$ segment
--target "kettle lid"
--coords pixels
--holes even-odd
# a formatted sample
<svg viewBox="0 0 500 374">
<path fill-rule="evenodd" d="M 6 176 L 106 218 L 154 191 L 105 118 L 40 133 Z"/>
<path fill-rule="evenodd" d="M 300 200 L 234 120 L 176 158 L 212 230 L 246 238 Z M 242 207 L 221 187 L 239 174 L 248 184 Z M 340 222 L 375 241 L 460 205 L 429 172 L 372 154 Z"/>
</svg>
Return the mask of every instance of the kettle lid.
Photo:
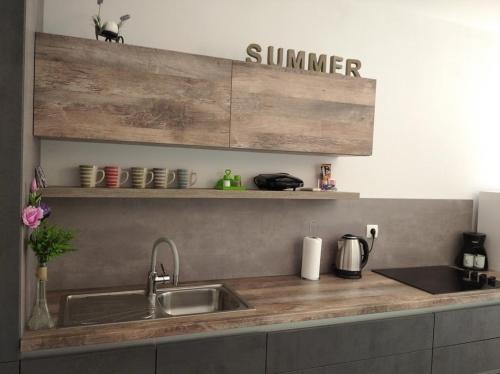
<svg viewBox="0 0 500 374">
<path fill-rule="evenodd" d="M 342 238 L 344 239 L 351 240 L 355 239 L 359 239 L 358 236 L 351 234 L 345 234 Z"/>
</svg>

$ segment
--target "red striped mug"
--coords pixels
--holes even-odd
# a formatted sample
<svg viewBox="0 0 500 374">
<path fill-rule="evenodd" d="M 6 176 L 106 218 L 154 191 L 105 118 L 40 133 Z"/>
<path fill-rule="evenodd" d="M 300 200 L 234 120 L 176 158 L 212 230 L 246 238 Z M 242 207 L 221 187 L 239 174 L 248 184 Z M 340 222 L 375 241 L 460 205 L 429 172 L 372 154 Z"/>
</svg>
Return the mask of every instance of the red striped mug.
<svg viewBox="0 0 500 374">
<path fill-rule="evenodd" d="M 106 183 L 106 187 L 111 188 L 118 188 L 127 182 L 129 178 L 129 171 L 124 171 L 118 166 L 105 166 Z"/>
</svg>

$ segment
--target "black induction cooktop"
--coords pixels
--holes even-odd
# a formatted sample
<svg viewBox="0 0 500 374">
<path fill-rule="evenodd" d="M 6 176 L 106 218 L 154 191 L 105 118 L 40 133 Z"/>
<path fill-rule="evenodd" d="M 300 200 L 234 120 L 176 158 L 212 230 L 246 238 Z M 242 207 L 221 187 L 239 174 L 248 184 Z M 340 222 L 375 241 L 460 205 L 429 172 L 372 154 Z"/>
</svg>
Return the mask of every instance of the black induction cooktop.
<svg viewBox="0 0 500 374">
<path fill-rule="evenodd" d="M 397 268 L 372 270 L 374 272 L 408 285 L 433 294 L 440 294 L 469 291 L 485 289 L 499 288 L 496 281 L 493 277 L 487 280 L 486 276 L 481 276 L 482 273 L 473 272 L 449 266 L 429 266 L 425 267 Z"/>
</svg>

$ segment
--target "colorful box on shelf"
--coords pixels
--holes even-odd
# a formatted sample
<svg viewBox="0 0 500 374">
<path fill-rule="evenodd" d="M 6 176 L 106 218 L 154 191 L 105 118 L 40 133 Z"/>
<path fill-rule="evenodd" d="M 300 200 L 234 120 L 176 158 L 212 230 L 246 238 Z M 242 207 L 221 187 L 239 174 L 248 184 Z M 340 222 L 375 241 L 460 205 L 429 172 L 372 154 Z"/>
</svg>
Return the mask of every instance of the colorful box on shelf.
<svg viewBox="0 0 500 374">
<path fill-rule="evenodd" d="M 239 175 L 235 175 L 233 178 L 231 174 L 233 172 L 229 169 L 225 169 L 225 174 L 222 179 L 218 180 L 216 184 L 215 189 L 222 190 L 245 191 L 246 187 L 241 185 L 241 178 Z"/>
</svg>

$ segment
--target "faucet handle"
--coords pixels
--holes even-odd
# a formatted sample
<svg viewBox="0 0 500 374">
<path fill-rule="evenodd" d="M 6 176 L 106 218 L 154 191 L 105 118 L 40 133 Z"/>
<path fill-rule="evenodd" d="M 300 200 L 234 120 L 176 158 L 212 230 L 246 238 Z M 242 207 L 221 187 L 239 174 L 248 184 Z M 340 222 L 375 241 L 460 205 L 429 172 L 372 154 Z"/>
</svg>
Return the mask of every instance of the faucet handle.
<svg viewBox="0 0 500 374">
<path fill-rule="evenodd" d="M 167 276 L 167 274 L 163 263 L 160 263 L 161 268 L 162 272 L 162 276 Z"/>
<path fill-rule="evenodd" d="M 155 280 L 154 278 L 155 283 L 162 283 L 164 284 L 170 281 L 171 281 L 171 279 L 170 275 L 167 274 L 165 268 L 163 264 L 160 264 L 161 270 L 160 276 L 157 275 L 158 273 L 155 274 Z"/>
</svg>

